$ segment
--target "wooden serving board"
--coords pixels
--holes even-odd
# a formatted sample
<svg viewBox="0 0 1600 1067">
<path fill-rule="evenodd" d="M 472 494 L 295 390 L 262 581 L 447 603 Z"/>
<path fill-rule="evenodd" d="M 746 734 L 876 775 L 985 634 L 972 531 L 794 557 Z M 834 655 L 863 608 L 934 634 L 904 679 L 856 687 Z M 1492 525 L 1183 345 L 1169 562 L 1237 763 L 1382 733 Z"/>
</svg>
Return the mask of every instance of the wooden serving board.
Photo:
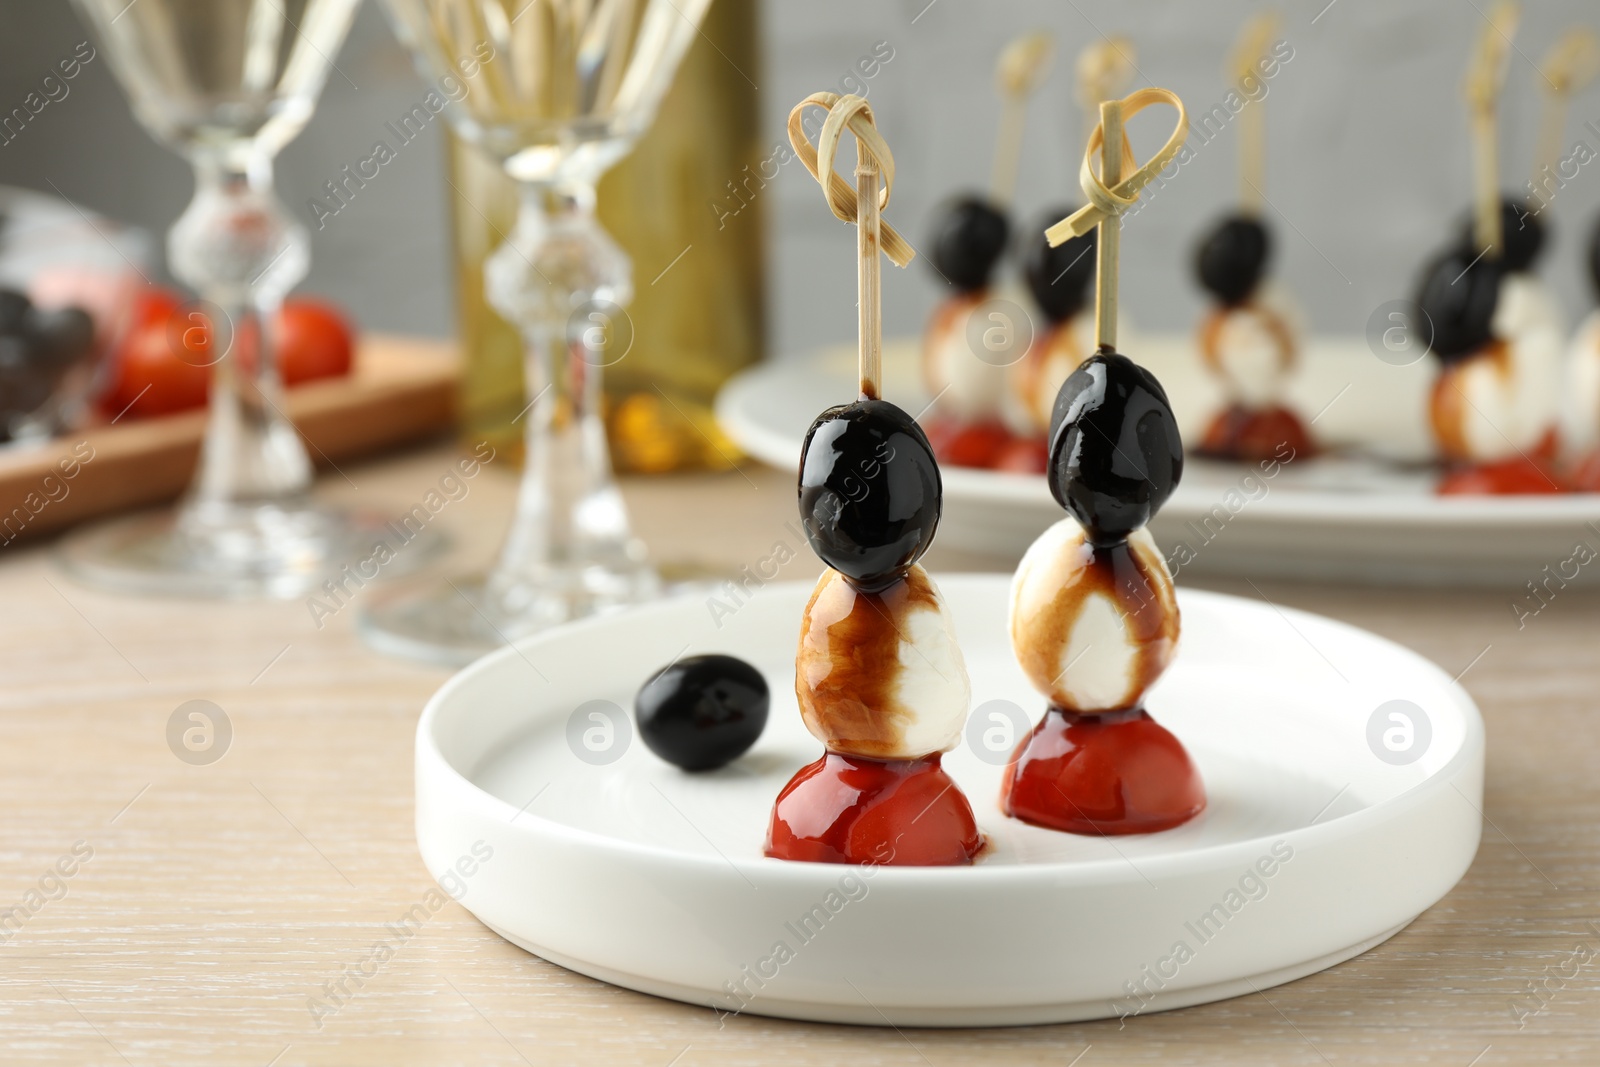
<svg viewBox="0 0 1600 1067">
<path fill-rule="evenodd" d="M 187 488 L 196 468 L 207 412 L 198 410 L 169 416 L 94 426 L 34 448 L 0 451 L 0 544 L 42 536 L 97 517 L 174 500 Z M 454 425 L 459 366 L 453 343 L 377 335 L 363 338 L 350 376 L 308 383 L 286 391 L 286 408 L 315 462 L 322 467 L 441 433 Z"/>
</svg>

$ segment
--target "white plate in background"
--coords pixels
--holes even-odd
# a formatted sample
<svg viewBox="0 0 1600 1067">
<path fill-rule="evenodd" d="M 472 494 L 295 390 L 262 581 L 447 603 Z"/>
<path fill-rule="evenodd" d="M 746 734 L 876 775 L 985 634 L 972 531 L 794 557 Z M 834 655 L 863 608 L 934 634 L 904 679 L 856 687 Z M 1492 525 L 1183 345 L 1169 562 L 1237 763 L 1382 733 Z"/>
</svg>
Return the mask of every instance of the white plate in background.
<svg viewBox="0 0 1600 1067">
<path fill-rule="evenodd" d="M 1329 446 L 1353 446 L 1399 460 L 1396 464 L 1342 456 L 1294 459 L 1269 478 L 1251 467 L 1191 459 L 1178 489 L 1151 527 L 1176 571 L 1431 584 L 1505 584 L 1519 588 L 1548 565 L 1567 560 L 1580 540 L 1600 552 L 1600 494 L 1505 497 L 1440 497 L 1432 491 L 1432 474 L 1417 464 L 1429 454 L 1426 405 L 1433 377 L 1431 361 L 1396 367 L 1377 360 L 1360 337 L 1310 338 L 1287 398 Z M 769 362 L 735 376 L 717 398 L 717 416 L 729 436 L 754 457 L 780 468 L 795 469 L 806 430 L 820 410 L 856 396 L 854 347 L 828 350 L 808 358 Z M 944 516 L 938 536 L 942 544 L 1014 561 L 1034 538 L 1062 515 L 1042 478 L 944 465 Z M 1186 439 L 1194 440 L 1220 400 L 1217 385 L 1201 368 L 1187 336 L 1140 334 L 1129 351 L 1163 381 Z M 929 402 L 918 375 L 916 342 L 898 341 L 884 346 L 884 396 L 915 414 Z"/>
</svg>

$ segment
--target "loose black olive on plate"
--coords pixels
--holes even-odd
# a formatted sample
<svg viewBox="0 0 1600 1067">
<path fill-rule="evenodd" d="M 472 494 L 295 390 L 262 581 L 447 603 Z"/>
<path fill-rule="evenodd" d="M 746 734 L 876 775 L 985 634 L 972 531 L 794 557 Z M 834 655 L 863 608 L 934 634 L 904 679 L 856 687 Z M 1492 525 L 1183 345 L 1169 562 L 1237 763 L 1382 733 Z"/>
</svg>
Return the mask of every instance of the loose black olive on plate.
<svg viewBox="0 0 1600 1067">
<path fill-rule="evenodd" d="M 1024 253 L 1023 271 L 1028 287 L 1043 313 L 1054 323 L 1064 322 L 1084 308 L 1088 302 L 1095 275 L 1098 228 L 1071 238 L 1053 249 L 1042 233 L 1048 226 L 1072 213 L 1072 208 L 1064 208 L 1047 214 L 1042 224 L 1036 227 Z"/>
<path fill-rule="evenodd" d="M 1484 258 L 1499 258 L 1502 269 L 1507 272 L 1521 272 L 1530 269 L 1542 251 L 1545 235 L 1542 223 L 1524 202 L 1512 197 L 1502 197 L 1500 204 L 1501 219 L 1500 224 L 1504 249 L 1497 255 L 1492 251 Z M 1464 248 L 1471 248 L 1474 256 L 1484 250 L 1476 239 L 1475 220 L 1470 213 L 1460 226 L 1460 242 Z"/>
<path fill-rule="evenodd" d="M 853 581 L 857 587 L 875 593 L 895 581 L 926 552 L 935 534 L 942 507 L 942 479 L 930 445 L 917 421 L 897 406 L 884 400 L 866 400 L 825 410 L 808 431 L 800 463 L 798 494 L 802 525 L 811 547 L 824 562 Z"/>
<path fill-rule="evenodd" d="M 1493 339 L 1491 327 L 1504 274 L 1503 261 L 1492 259 L 1466 246 L 1443 251 L 1423 268 L 1415 302 L 1419 311 L 1426 316 L 1425 330 L 1431 328 L 1432 340 L 1431 351 L 1445 364 L 1456 362 L 1480 350 Z"/>
<path fill-rule="evenodd" d="M 1087 359 L 1062 383 L 1052 414 L 1047 479 L 1054 498 L 1085 527 L 1091 543 L 1102 546 L 1118 543 L 1146 523 L 1168 499 L 1182 477 L 1183 449 L 1177 423 L 1163 389 L 1156 377 L 1123 354 L 1101 353 Z"/>
<path fill-rule="evenodd" d="M 681 658 L 655 674 L 642 686 L 634 701 L 638 732 L 651 751 L 664 760 L 688 771 L 711 770 L 728 764 L 748 750 L 762 734 L 768 715 L 770 696 L 765 679 L 755 667 L 730 655 L 708 654 Z"/>
<path fill-rule="evenodd" d="M 1257 288 L 1265 274 L 1272 248 L 1270 234 L 1260 220 L 1252 216 L 1237 215 L 1224 217 L 1200 242 L 1196 256 L 1197 275 L 1202 285 L 1226 306 L 1235 306 L 1247 300 Z"/>
<path fill-rule="evenodd" d="M 986 288 L 994 269 L 1004 253 L 1009 237 L 1009 222 L 1004 212 L 998 207 L 978 197 L 968 195 L 949 201 L 935 212 L 935 226 L 928 247 L 929 259 L 937 271 L 960 292 L 974 292 Z"/>
</svg>

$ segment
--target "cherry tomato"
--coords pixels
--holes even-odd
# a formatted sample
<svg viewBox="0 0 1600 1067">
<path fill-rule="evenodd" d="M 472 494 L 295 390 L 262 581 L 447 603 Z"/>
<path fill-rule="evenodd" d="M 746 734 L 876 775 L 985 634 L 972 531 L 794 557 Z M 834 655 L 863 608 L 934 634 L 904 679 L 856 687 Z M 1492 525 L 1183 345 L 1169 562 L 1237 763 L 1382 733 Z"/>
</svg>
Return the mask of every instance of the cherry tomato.
<svg viewBox="0 0 1600 1067">
<path fill-rule="evenodd" d="M 939 461 L 956 466 L 970 467 L 992 469 L 1006 449 L 1015 439 L 1003 425 L 997 422 L 983 422 L 964 426 L 949 436 L 936 453 Z"/>
<path fill-rule="evenodd" d="M 181 303 L 181 297 L 172 291 L 152 286 L 141 292 L 134 300 L 130 314 L 130 328 L 135 328 L 154 322 L 163 322 L 175 313 Z"/>
<path fill-rule="evenodd" d="M 1570 473 L 1568 479 L 1571 490 L 1577 492 L 1600 492 L 1600 449 L 1589 453 L 1581 459 Z"/>
<path fill-rule="evenodd" d="M 288 386 L 315 379 L 344 376 L 350 372 L 354 347 L 352 330 L 341 312 L 327 302 L 313 298 L 298 297 L 285 301 L 278 318 L 278 368 L 283 381 Z"/>
<path fill-rule="evenodd" d="M 1459 468 L 1444 475 L 1436 487 L 1439 495 L 1545 495 L 1563 492 L 1558 480 L 1543 464 L 1518 457 L 1509 460 Z"/>
<path fill-rule="evenodd" d="M 100 409 L 112 417 L 139 418 L 167 414 L 205 406 L 210 378 L 209 329 L 184 323 L 178 315 L 179 298 L 170 292 L 154 290 L 141 296 L 135 305 L 128 333 L 114 355 L 113 380 L 99 402 Z"/>
<path fill-rule="evenodd" d="M 185 305 L 177 294 L 153 288 L 140 296 L 133 308 L 128 332 L 113 358 L 112 380 L 99 401 L 100 409 L 111 417 L 143 418 L 205 406 L 214 356 L 211 351 L 211 329 L 204 312 Z M 353 336 L 343 316 L 327 302 L 309 298 L 295 298 L 285 302 L 278 318 L 279 371 L 286 385 L 348 374 L 352 363 Z M 247 373 L 254 360 L 254 334 L 241 333 L 234 338 L 234 356 Z"/>
<path fill-rule="evenodd" d="M 999 452 L 994 461 L 993 469 L 1006 472 L 1028 474 L 1042 474 L 1048 469 L 1048 448 L 1043 440 L 1032 438 L 1015 438 Z"/>
</svg>

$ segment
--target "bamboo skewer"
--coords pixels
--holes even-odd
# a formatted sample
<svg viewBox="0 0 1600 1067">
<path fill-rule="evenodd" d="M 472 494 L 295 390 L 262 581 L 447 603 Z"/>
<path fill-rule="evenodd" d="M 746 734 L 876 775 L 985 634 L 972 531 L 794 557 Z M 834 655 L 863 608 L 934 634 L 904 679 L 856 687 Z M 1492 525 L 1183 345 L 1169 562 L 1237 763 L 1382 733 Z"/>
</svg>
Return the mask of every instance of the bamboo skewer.
<svg viewBox="0 0 1600 1067">
<path fill-rule="evenodd" d="M 1121 36 L 1099 40 L 1084 48 L 1079 55 L 1076 68 L 1079 101 L 1085 109 L 1086 131 L 1092 130 L 1099 121 L 1099 106 L 1105 100 L 1121 96 L 1127 89 L 1135 69 L 1135 48 L 1130 39 Z"/>
<path fill-rule="evenodd" d="M 881 292 L 879 179 L 880 173 L 877 163 L 866 148 L 858 141 L 856 173 L 857 181 L 858 329 L 858 366 L 860 399 L 878 399 L 881 379 Z"/>
<path fill-rule="evenodd" d="M 1100 233 L 1097 245 L 1096 342 L 1101 351 L 1115 351 L 1118 296 L 1118 272 L 1120 248 L 1120 216 L 1135 203 L 1142 189 L 1178 155 L 1188 132 L 1187 114 L 1181 99 L 1168 89 L 1149 87 L 1137 91 L 1122 99 L 1101 102 L 1099 124 L 1090 135 L 1080 170 L 1080 185 L 1090 203 L 1044 231 L 1052 248 L 1099 225 Z M 1170 105 L 1177 110 L 1177 124 L 1163 147 L 1148 161 L 1124 174 L 1134 161 L 1123 130 L 1126 120 L 1157 102 Z M 1102 170 L 1097 177 L 1093 164 L 1098 153 Z"/>
<path fill-rule="evenodd" d="M 1499 258 L 1503 238 L 1498 184 L 1496 127 L 1493 111 L 1474 113 L 1472 126 L 1474 153 L 1474 236 L 1481 249 L 1491 254 L 1490 258 Z"/>
<path fill-rule="evenodd" d="M 1497 129 L 1497 101 L 1504 83 L 1511 41 L 1519 17 L 1517 5 L 1504 0 L 1492 9 L 1477 42 L 1465 85 L 1465 95 L 1470 109 L 1474 164 L 1474 238 L 1483 251 L 1497 258 L 1502 251 L 1501 200 L 1499 185 Z"/>
<path fill-rule="evenodd" d="M 1099 351 L 1108 353 L 1116 351 L 1118 311 L 1118 288 L 1121 221 L 1120 212 L 1102 220 L 1097 245 L 1096 314 L 1096 344 Z M 1100 103 L 1101 157 L 1101 182 L 1113 188 L 1121 182 L 1125 137 L 1123 125 L 1122 100 L 1112 99 Z"/>
<path fill-rule="evenodd" d="M 1054 52 L 1054 38 L 1045 31 L 1034 31 L 1011 42 L 1002 52 L 997 67 L 997 80 L 1003 103 L 991 178 L 991 198 L 999 205 L 1009 205 L 1014 194 L 1020 158 L 1027 101 L 1047 74 Z"/>
<path fill-rule="evenodd" d="M 891 195 L 894 177 L 894 161 L 887 144 L 876 129 L 870 105 L 860 96 L 822 92 L 811 94 L 790 110 L 786 132 L 798 158 L 822 187 L 825 198 L 836 217 L 856 224 L 858 261 L 858 363 L 861 399 L 878 399 L 881 386 L 881 251 L 897 266 L 904 267 L 915 257 L 915 250 L 880 216 Z M 855 136 L 857 150 L 856 183 L 853 189 L 834 169 L 836 155 L 845 130 Z M 801 122 L 805 108 L 822 106 L 828 113 L 814 148 L 807 138 Z"/>
<path fill-rule="evenodd" d="M 1248 102 L 1242 111 L 1240 135 L 1240 203 L 1246 214 L 1253 216 L 1259 215 L 1263 205 L 1265 178 L 1265 118 L 1264 97 Z M 1261 78 L 1256 65 L 1266 54 L 1279 24 L 1277 12 L 1266 11 L 1249 20 L 1243 28 L 1227 63 L 1225 74 L 1233 88 L 1243 93 L 1245 80 L 1252 77 Z"/>
<path fill-rule="evenodd" d="M 1561 143 L 1571 96 L 1600 75 L 1600 37 L 1587 27 L 1573 27 L 1564 32 L 1546 54 L 1539 68 L 1539 84 L 1544 90 L 1538 145 L 1533 162 L 1531 183 L 1537 195 L 1544 170 L 1554 171 L 1560 161 Z"/>
</svg>

